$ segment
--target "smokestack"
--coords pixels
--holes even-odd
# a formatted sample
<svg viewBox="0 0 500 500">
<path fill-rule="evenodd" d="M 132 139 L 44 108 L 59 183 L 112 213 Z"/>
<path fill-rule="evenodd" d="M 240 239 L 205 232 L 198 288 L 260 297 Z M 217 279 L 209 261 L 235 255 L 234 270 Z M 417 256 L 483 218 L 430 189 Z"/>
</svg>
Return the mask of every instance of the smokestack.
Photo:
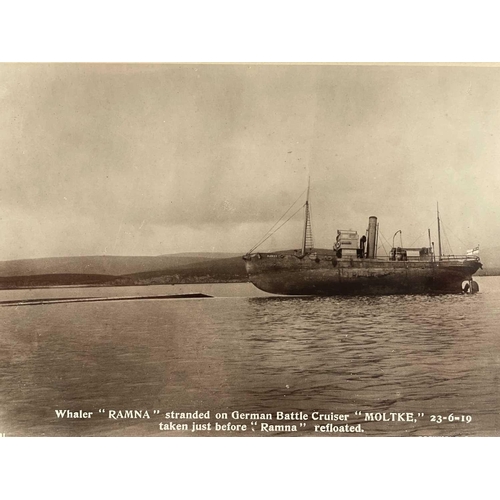
<svg viewBox="0 0 500 500">
<path fill-rule="evenodd" d="M 377 217 L 371 216 L 369 219 L 368 233 L 367 250 L 367 258 L 374 258 L 376 251 L 376 244 L 377 222 Z"/>
</svg>

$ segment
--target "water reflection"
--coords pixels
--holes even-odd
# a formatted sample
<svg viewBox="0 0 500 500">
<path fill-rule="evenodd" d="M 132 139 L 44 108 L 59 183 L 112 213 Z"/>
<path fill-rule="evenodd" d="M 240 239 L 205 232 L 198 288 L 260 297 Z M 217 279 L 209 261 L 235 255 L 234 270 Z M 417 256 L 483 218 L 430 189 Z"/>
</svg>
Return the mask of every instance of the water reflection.
<svg viewBox="0 0 500 500">
<path fill-rule="evenodd" d="M 59 420 L 54 418 L 54 409 L 136 409 L 238 411 L 335 411 L 353 414 L 357 411 L 388 412 L 400 411 L 473 413 L 474 421 L 466 427 L 440 427 L 423 420 L 417 425 L 391 425 L 378 422 L 365 423 L 367 432 L 376 435 L 454 435 L 499 435 L 500 393 L 500 350 L 498 334 L 500 279 L 491 278 L 477 295 L 459 296 L 315 297 L 245 297 L 240 285 L 232 298 L 228 286 L 223 286 L 223 298 L 199 300 L 61 304 L 48 307 L 0 308 L 0 374 L 2 378 L 0 414 L 1 427 L 10 435 L 158 435 L 158 427 L 147 421 L 110 422 L 105 420 L 85 421 Z"/>
</svg>

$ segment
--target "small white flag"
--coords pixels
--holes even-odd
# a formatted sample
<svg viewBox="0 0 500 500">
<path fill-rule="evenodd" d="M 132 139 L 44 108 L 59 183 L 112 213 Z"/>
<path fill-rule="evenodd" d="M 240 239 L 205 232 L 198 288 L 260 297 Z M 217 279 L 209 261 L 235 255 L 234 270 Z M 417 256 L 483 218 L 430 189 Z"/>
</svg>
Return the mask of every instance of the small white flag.
<svg viewBox="0 0 500 500">
<path fill-rule="evenodd" d="M 467 255 L 475 255 L 479 254 L 479 245 L 473 249 L 467 250 Z"/>
</svg>

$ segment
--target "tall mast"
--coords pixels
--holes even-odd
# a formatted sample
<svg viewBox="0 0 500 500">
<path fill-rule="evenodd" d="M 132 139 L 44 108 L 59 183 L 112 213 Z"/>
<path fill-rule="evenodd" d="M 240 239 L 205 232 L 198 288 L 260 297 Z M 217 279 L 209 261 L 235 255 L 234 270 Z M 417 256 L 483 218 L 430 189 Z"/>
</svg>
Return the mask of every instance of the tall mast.
<svg viewBox="0 0 500 500">
<path fill-rule="evenodd" d="M 305 204 L 305 219 L 303 236 L 302 249 L 302 256 L 306 255 L 306 247 L 312 248 L 313 246 L 312 233 L 310 217 L 309 201 L 310 181 L 309 177 L 308 183 L 307 196 Z"/>
<path fill-rule="evenodd" d="M 431 235 L 430 228 L 428 228 L 428 232 L 429 246 L 429 250 L 431 253 L 431 260 L 434 260 L 433 251 L 433 246 L 431 240 Z"/>
<path fill-rule="evenodd" d="M 437 202 L 437 214 L 438 232 L 438 240 L 439 256 L 439 260 L 441 260 L 442 252 L 441 242 L 440 225 L 439 206 Z"/>
</svg>

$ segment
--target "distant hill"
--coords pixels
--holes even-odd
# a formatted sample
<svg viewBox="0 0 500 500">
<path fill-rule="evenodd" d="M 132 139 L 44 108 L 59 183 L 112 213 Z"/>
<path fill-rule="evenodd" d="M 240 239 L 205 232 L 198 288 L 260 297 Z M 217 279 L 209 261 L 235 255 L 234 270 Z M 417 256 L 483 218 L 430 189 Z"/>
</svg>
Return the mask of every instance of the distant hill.
<svg viewBox="0 0 500 500">
<path fill-rule="evenodd" d="M 0 289 L 7 289 L 27 287 L 98 285 L 105 286 L 148 284 L 244 281 L 247 279 L 244 263 L 240 254 L 208 253 L 194 252 L 190 253 L 157 256 L 153 257 L 90 256 L 29 259 L 0 262 Z"/>
<path fill-rule="evenodd" d="M 25 276 L 55 274 L 66 274 L 103 275 L 118 276 L 144 272 L 159 271 L 175 267 L 183 266 L 222 258 L 239 256 L 239 254 L 207 253 L 198 253 L 189 253 L 154 256 L 98 256 L 62 257 L 16 260 L 0 262 L 0 277 L 17 276 Z"/>
<path fill-rule="evenodd" d="M 218 259 L 205 259 L 187 264 L 183 264 L 158 271 L 130 274 L 123 277 L 131 279 L 138 284 L 186 283 L 213 282 L 227 282 L 231 281 L 236 282 L 243 282 L 248 280 L 244 261 L 241 254 L 233 255 L 235 254 L 222 254 L 226 258 Z M 285 254 L 293 254 L 297 250 L 281 250 L 276 253 Z M 327 249 L 317 249 L 323 253 L 331 254 L 334 251 Z"/>
<path fill-rule="evenodd" d="M 164 255 L 160 257 L 188 257 L 192 258 L 213 259 L 220 259 L 236 257 L 242 257 L 244 253 L 243 252 L 239 253 L 212 252 L 211 252 L 187 252 L 183 253 Z"/>
<path fill-rule="evenodd" d="M 195 282 L 234 281 L 247 281 L 247 276 L 244 262 L 241 255 L 240 256 L 221 259 L 206 259 L 200 262 L 193 263 L 186 265 L 173 266 L 165 270 L 131 274 L 123 277 L 131 279 L 138 284 L 183 283 Z"/>
<path fill-rule="evenodd" d="M 29 259 L 0 262 L 0 288 L 7 288 L 82 285 L 96 286 L 137 285 L 184 283 L 242 282 L 248 279 L 241 254 L 209 253 L 192 252 L 172 255 L 127 257 L 115 256 L 94 256 Z M 480 254 L 483 268 L 476 275 L 500 275 L 500 247 L 481 249 Z M 277 252 L 280 253 L 293 253 L 293 250 Z"/>
<path fill-rule="evenodd" d="M 484 268 L 480 270 L 475 274 L 480 275 L 500 275 L 500 247 L 492 247 L 488 248 L 480 248 L 479 255 Z"/>
<path fill-rule="evenodd" d="M 64 286 L 99 285 L 108 285 L 112 280 L 119 284 L 127 284 L 127 281 L 118 277 L 99 275 L 67 274 L 48 274 L 43 275 L 0 277 L 0 289 L 25 288 L 45 287 Z"/>
</svg>

